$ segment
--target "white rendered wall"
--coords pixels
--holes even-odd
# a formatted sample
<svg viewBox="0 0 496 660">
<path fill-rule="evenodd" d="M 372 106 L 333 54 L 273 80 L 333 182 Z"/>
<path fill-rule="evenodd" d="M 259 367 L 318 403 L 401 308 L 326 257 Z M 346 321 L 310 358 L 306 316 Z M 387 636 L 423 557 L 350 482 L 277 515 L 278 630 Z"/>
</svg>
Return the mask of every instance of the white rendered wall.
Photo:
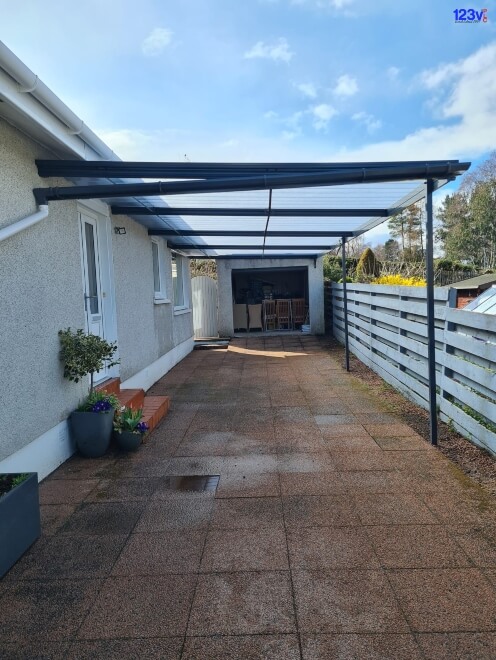
<svg viewBox="0 0 496 660">
<path fill-rule="evenodd" d="M 78 209 L 76 201 L 50 202 L 48 217 L 39 223 L 0 243 L 0 430 L 0 471 L 37 471 L 41 479 L 70 456 L 74 450 L 68 433 L 67 418 L 87 393 L 87 383 L 72 383 L 63 378 L 58 331 L 64 328 L 85 328 Z M 126 226 L 127 235 L 117 236 L 111 231 L 118 342 L 121 361 L 119 368 L 122 381 L 134 378 L 146 390 L 152 383 L 151 378 L 159 378 L 193 348 L 193 327 L 191 309 L 175 314 L 172 303 L 154 304 L 151 242 L 145 229 L 130 218 L 120 216 L 109 220 L 112 225 Z M 0 118 L 0 229 L 36 211 L 36 206 L 32 191 L 35 187 L 71 185 L 63 179 L 40 179 L 34 160 L 38 158 L 53 158 L 53 154 Z M 165 286 L 172 296 L 171 254 L 163 240 Z M 191 302 L 189 273 L 186 269 L 185 289 Z"/>
</svg>

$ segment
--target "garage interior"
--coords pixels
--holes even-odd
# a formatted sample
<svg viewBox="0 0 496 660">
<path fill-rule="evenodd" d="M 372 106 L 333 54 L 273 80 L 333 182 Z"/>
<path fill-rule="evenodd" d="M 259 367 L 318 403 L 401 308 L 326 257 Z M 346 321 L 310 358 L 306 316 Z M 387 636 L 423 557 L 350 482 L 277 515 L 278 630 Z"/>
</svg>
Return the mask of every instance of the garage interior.
<svg viewBox="0 0 496 660">
<path fill-rule="evenodd" d="M 232 274 L 233 308 L 234 330 L 239 331 L 246 331 L 255 330 L 267 332 L 285 330 L 289 331 L 301 328 L 307 317 L 309 300 L 308 277 L 308 267 L 284 267 L 265 269 L 233 269 Z M 279 323 L 276 318 L 269 331 L 265 322 L 265 311 L 269 308 L 270 302 L 288 301 L 291 308 L 295 308 L 296 300 L 301 301 L 304 308 L 303 316 L 293 317 L 289 323 Z M 244 308 L 246 308 L 247 316 L 246 325 L 244 321 Z"/>
</svg>

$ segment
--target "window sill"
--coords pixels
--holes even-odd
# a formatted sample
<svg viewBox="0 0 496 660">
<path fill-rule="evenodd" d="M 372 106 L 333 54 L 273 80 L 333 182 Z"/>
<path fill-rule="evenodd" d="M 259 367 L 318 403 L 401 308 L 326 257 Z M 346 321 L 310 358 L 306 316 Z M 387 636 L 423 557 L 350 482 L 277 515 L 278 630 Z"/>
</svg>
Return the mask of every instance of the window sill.
<svg viewBox="0 0 496 660">
<path fill-rule="evenodd" d="M 193 312 L 191 308 L 174 308 L 174 314 L 175 316 Z"/>
<path fill-rule="evenodd" d="M 154 297 L 154 304 L 158 305 L 161 304 L 170 304 L 172 300 L 165 298 L 156 297 L 155 299 Z"/>
</svg>

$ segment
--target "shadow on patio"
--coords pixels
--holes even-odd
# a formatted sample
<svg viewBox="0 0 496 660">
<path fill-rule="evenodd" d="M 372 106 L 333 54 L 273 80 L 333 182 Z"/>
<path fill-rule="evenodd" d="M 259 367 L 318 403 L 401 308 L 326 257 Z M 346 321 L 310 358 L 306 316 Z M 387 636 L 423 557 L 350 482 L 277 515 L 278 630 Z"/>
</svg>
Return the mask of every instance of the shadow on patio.
<svg viewBox="0 0 496 660">
<path fill-rule="evenodd" d="M 443 456 L 387 411 L 384 404 L 330 356 L 317 338 L 305 336 L 235 339 L 228 350 L 195 351 L 152 388 L 152 393 L 172 396 L 171 412 L 136 455 L 89 460 L 73 457 L 41 485 L 43 537 L 0 583 L 0 648 L 2 657 L 90 658 L 245 659 L 388 658 L 395 660 L 421 658 L 494 658 L 496 654 L 496 563 L 494 503 Z M 170 476 L 221 475 L 217 491 L 174 491 L 177 481 Z"/>
</svg>

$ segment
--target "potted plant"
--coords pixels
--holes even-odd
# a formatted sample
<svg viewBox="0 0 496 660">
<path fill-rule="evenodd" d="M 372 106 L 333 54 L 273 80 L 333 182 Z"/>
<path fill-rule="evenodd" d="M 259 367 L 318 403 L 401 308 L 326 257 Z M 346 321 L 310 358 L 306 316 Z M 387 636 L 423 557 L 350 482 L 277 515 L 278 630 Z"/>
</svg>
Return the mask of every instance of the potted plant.
<svg viewBox="0 0 496 660">
<path fill-rule="evenodd" d="M 117 396 L 94 390 L 94 374 L 106 367 L 112 367 L 120 361 L 113 358 L 118 344 L 109 342 L 95 335 L 84 333 L 80 328 L 75 332 L 68 328 L 58 332 L 62 347 L 60 357 L 64 364 L 64 376 L 73 382 L 77 382 L 86 376 L 90 375 L 90 384 L 88 397 L 69 417 L 71 433 L 78 449 L 86 457 L 98 457 L 103 455 L 107 450 L 110 443 L 114 414 L 119 405 Z"/>
<path fill-rule="evenodd" d="M 149 429 L 149 425 L 142 421 L 142 409 L 136 410 L 129 408 L 123 407 L 117 414 L 114 421 L 114 436 L 118 446 L 121 450 L 128 451 L 133 451 L 137 449 L 142 442 L 142 437 Z"/>
<path fill-rule="evenodd" d="M 37 473 L 16 474 L 0 474 L 0 540 L 0 579 L 38 538 L 41 531 L 38 486 L 38 477 Z"/>
</svg>

